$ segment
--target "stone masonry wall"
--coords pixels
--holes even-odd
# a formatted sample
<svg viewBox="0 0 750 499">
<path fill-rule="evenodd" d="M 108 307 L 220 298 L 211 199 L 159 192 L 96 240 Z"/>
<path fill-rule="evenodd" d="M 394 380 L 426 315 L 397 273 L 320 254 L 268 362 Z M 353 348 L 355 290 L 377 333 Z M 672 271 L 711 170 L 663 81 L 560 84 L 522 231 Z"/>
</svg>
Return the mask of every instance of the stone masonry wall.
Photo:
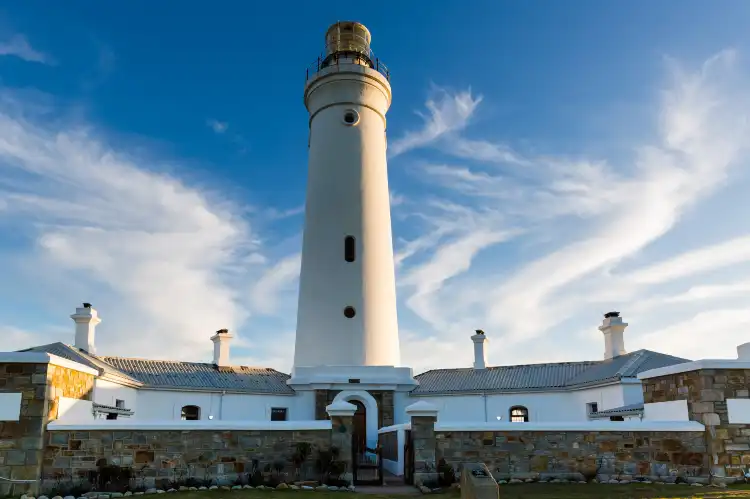
<svg viewBox="0 0 750 499">
<path fill-rule="evenodd" d="M 689 419 L 706 424 L 706 439 L 708 451 L 713 465 L 713 473 L 719 476 L 729 476 L 740 477 L 750 466 L 750 425 L 729 424 L 726 398 L 750 398 L 750 370 L 738 369 L 704 369 L 648 379 L 643 380 L 644 403 L 650 403 L 687 400 Z"/>
<path fill-rule="evenodd" d="M 297 479 L 292 457 L 297 449 L 297 443 L 309 443 L 313 449 L 301 469 L 302 479 L 315 475 L 314 463 L 319 450 L 330 450 L 331 430 L 277 431 L 224 431 L 202 430 L 180 431 L 104 431 L 91 431 L 49 431 L 43 461 L 43 476 L 48 487 L 56 478 L 76 479 L 88 476 L 89 472 L 105 465 L 133 468 L 135 484 L 130 487 L 155 487 L 169 481 L 190 478 L 215 480 L 220 483 L 234 481 L 239 475 L 253 472 L 253 466 L 261 472 L 268 465 L 272 470 L 276 463 L 283 468 L 284 479 Z"/>
<path fill-rule="evenodd" d="M 21 480 L 36 480 L 40 476 L 44 443 L 44 433 L 48 422 L 57 418 L 59 400 L 60 396 L 90 400 L 92 395 L 94 381 L 92 375 L 44 363 L 2 363 L 0 367 L 0 392 L 22 394 L 21 408 L 19 421 L 8 421 L 0 422 L 0 477 Z M 20 484 L 0 483 L 0 496 L 25 492 L 37 493 L 33 484 Z"/>
<path fill-rule="evenodd" d="M 463 432 L 436 432 L 436 461 L 443 459 L 457 470 L 463 462 L 485 462 L 496 479 L 519 478 L 540 478 L 580 474 L 589 479 L 595 475 L 604 478 L 630 479 L 637 476 L 648 476 L 654 479 L 664 479 L 675 475 L 699 477 L 707 477 L 709 466 L 703 432 L 508 432 L 492 432 L 467 431 Z"/>
</svg>

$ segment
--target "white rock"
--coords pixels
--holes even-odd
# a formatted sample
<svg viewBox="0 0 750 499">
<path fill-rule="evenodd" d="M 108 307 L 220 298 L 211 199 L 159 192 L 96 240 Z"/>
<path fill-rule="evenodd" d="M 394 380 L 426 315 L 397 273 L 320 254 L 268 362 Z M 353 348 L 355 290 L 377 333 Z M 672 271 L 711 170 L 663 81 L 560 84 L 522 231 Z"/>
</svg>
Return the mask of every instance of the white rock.
<svg viewBox="0 0 750 499">
<path fill-rule="evenodd" d="M 421 485 L 420 487 L 419 485 L 419 490 L 423 493 L 427 494 L 431 493 L 431 489 L 423 485 Z"/>
<path fill-rule="evenodd" d="M 354 492 L 355 490 L 355 486 L 353 484 L 348 486 L 348 490 Z"/>
<path fill-rule="evenodd" d="M 114 492 L 110 494 L 111 499 L 112 498 L 120 498 L 124 496 L 124 493 Z"/>
<path fill-rule="evenodd" d="M 587 482 L 585 480 L 581 480 L 576 483 L 582 484 L 586 484 Z"/>
<path fill-rule="evenodd" d="M 324 485 L 319 485 L 321 486 L 315 487 L 315 490 L 323 491 L 324 490 L 328 490 L 328 486 Z"/>
<path fill-rule="evenodd" d="M 230 488 L 233 490 L 241 490 L 242 488 L 242 486 L 240 485 L 235 485 Z"/>
<path fill-rule="evenodd" d="M 198 487 L 198 490 L 208 490 L 208 488 L 204 486 L 200 486 L 202 487 Z"/>
<path fill-rule="evenodd" d="M 58 495 L 59 496 L 55 496 L 51 499 L 63 499 L 62 497 Z"/>
<path fill-rule="evenodd" d="M 145 491 L 146 496 L 147 495 L 155 494 L 157 493 L 157 489 L 153 488 L 150 488 Z"/>
<path fill-rule="evenodd" d="M 519 479 L 515 478 L 511 478 L 508 483 L 511 484 L 516 484 L 523 483 L 523 481 Z"/>
<path fill-rule="evenodd" d="M 618 480 L 614 479 L 610 479 L 607 483 L 614 484 L 619 484 L 620 482 Z"/>
<path fill-rule="evenodd" d="M 338 491 L 339 489 L 338 487 L 334 486 L 329 486 L 328 489 L 330 491 Z"/>
<path fill-rule="evenodd" d="M 213 485 L 209 487 L 209 490 L 218 490 L 219 488 L 218 486 L 214 485 Z"/>
<path fill-rule="evenodd" d="M 314 488 L 312 486 L 304 485 L 300 488 L 303 490 L 314 490 Z"/>
<path fill-rule="evenodd" d="M 245 485 L 241 487 L 244 489 L 250 489 L 254 488 L 252 486 L 248 484 L 249 485 Z"/>
<path fill-rule="evenodd" d="M 699 487 L 703 487 L 703 484 L 699 483 L 695 482 L 697 483 L 692 483 L 691 486 Z"/>
<path fill-rule="evenodd" d="M 162 494 L 166 493 L 165 491 L 161 489 L 157 489 L 157 494 Z"/>
<path fill-rule="evenodd" d="M 41 496 L 39 496 L 38 499 L 50 499 L 47 496 L 43 495 Z"/>
<path fill-rule="evenodd" d="M 299 486 L 293 484 L 288 487 L 292 490 L 299 490 Z"/>
<path fill-rule="evenodd" d="M 500 480 L 497 482 L 499 485 L 506 484 L 507 484 L 507 481 L 505 480 Z"/>
<path fill-rule="evenodd" d="M 73 496 L 65 496 L 64 499 L 77 499 Z"/>
</svg>

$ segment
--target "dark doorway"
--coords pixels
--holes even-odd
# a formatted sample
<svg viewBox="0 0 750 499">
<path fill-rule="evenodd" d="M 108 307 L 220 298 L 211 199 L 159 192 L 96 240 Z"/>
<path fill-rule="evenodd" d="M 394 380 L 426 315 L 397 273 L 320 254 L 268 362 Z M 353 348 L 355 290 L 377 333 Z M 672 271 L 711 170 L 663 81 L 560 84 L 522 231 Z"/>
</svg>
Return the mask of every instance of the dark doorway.
<svg viewBox="0 0 750 499">
<path fill-rule="evenodd" d="M 353 417 L 352 439 L 353 439 L 355 447 L 359 449 L 365 449 L 367 441 L 367 428 L 366 421 L 367 417 L 365 405 L 359 401 L 351 400 L 349 402 L 355 405 L 357 409 Z"/>
</svg>

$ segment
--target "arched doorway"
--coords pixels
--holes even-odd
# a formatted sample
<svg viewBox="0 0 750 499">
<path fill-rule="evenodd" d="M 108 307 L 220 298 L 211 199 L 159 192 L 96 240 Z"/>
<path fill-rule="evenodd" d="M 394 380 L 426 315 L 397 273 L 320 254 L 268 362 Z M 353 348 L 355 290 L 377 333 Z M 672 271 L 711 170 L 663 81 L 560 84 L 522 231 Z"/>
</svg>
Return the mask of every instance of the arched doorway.
<svg viewBox="0 0 750 499">
<path fill-rule="evenodd" d="M 365 448 L 367 444 L 367 411 L 365 405 L 358 400 L 350 400 L 349 402 L 356 406 L 357 409 L 353 417 L 352 428 L 352 437 L 355 448 L 362 452 Z"/>
</svg>

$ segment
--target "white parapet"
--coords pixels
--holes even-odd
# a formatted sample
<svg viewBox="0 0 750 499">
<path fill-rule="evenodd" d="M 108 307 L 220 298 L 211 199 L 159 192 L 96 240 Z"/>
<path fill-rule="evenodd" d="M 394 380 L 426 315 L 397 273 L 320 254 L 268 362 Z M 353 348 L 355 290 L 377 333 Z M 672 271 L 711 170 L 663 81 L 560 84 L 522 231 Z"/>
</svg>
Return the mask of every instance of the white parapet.
<svg viewBox="0 0 750 499">
<path fill-rule="evenodd" d="M 589 421 L 587 422 L 556 422 L 552 423 L 536 422 L 513 423 L 509 422 L 458 422 L 436 423 L 434 431 L 445 432 L 449 431 L 456 432 L 465 431 L 512 432 L 535 431 L 570 432 L 615 432 L 630 431 L 657 432 L 661 431 L 670 432 L 699 432 L 705 430 L 704 424 L 692 421 Z"/>
<path fill-rule="evenodd" d="M 121 419 L 123 420 L 95 420 L 88 422 L 67 423 L 62 421 L 53 421 L 48 424 L 47 429 L 51 431 L 89 431 L 104 430 L 173 431 L 209 430 L 220 431 L 230 430 L 237 431 L 247 430 L 274 431 L 315 430 L 332 430 L 331 420 L 285 421 L 246 421 L 206 420 L 190 421 Z"/>
</svg>

